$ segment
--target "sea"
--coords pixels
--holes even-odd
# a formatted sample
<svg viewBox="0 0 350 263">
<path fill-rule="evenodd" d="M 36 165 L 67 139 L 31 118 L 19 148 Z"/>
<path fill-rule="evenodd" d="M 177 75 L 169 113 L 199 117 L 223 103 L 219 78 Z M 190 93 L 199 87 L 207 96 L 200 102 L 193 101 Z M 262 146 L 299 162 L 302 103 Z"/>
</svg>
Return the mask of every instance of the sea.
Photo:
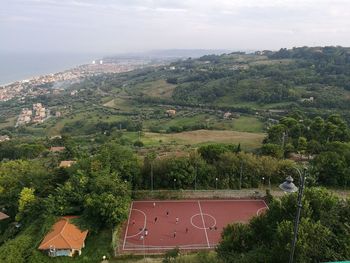
<svg viewBox="0 0 350 263">
<path fill-rule="evenodd" d="M 74 67 L 80 65 L 90 63 L 94 60 L 98 59 L 103 56 L 100 54 L 79 54 L 57 53 L 29 53 L 31 54 L 23 53 L 0 53 L 0 86 L 11 83 L 15 81 L 24 80 L 37 76 L 60 72 Z"/>
</svg>

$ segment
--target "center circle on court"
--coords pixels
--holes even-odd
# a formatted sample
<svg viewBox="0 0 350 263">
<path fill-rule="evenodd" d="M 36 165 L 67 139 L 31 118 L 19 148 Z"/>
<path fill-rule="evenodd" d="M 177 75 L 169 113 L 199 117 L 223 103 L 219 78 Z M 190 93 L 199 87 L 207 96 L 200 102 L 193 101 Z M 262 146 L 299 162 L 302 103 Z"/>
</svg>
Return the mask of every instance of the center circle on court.
<svg viewBox="0 0 350 263">
<path fill-rule="evenodd" d="M 194 215 L 193 215 L 190 220 L 192 226 L 198 229 L 203 229 L 201 230 L 213 228 L 216 226 L 216 220 L 212 215 L 204 213 L 199 213 Z M 204 225 L 209 227 L 204 227 L 203 225 L 203 221 L 204 221 Z"/>
</svg>

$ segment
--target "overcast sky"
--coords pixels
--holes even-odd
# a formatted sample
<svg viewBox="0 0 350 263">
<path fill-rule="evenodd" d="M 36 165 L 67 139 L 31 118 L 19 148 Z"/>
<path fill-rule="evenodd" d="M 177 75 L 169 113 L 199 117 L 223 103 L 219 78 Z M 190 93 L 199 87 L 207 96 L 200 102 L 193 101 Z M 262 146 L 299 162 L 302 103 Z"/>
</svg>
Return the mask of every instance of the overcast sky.
<svg viewBox="0 0 350 263">
<path fill-rule="evenodd" d="M 326 45 L 335 45 L 350 46 L 350 0 L 0 0 L 0 51 L 41 52 L 75 52 L 114 53 L 157 49 L 186 48 L 217 49 L 244 50 L 278 49 L 282 47 Z"/>
</svg>

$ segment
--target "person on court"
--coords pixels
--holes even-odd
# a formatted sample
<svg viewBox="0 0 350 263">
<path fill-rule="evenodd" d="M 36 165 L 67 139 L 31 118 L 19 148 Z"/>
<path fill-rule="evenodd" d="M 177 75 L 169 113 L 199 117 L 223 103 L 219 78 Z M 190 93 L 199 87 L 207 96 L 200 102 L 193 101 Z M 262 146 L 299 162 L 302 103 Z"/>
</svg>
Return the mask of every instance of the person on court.
<svg viewBox="0 0 350 263">
<path fill-rule="evenodd" d="M 156 204 L 157 203 L 153 202 L 153 208 L 155 208 Z"/>
<path fill-rule="evenodd" d="M 155 217 L 154 219 L 154 223 L 156 223 L 158 219 L 158 217 Z"/>
<path fill-rule="evenodd" d="M 146 228 L 144 232 L 145 237 L 149 236 L 148 235 L 148 229 Z"/>
<path fill-rule="evenodd" d="M 132 225 L 135 225 L 135 220 L 132 220 Z"/>
<path fill-rule="evenodd" d="M 188 233 L 189 230 L 186 226 L 185 232 Z"/>
<path fill-rule="evenodd" d="M 178 216 L 177 218 L 176 216 L 176 224 L 178 224 L 179 220 Z"/>
<path fill-rule="evenodd" d="M 173 236 L 175 239 L 176 237 L 176 231 L 174 231 Z"/>
<path fill-rule="evenodd" d="M 169 215 L 169 211 L 167 209 L 166 214 L 167 218 Z"/>
</svg>

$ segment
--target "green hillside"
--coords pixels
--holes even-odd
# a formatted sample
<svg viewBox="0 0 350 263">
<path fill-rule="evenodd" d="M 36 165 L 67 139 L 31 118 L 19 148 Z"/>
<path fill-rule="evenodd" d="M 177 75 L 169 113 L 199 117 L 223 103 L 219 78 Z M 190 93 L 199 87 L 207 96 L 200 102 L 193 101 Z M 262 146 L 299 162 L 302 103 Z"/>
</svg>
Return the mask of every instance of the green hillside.
<svg viewBox="0 0 350 263">
<path fill-rule="evenodd" d="M 0 128 L 8 132 L 19 135 L 52 136 L 60 134 L 77 135 L 86 135 L 117 130 L 175 133 L 200 129 L 221 130 L 230 130 L 242 132 L 264 133 L 271 122 L 291 111 L 301 111 L 310 116 L 327 116 L 332 113 L 338 113 L 350 122 L 350 49 L 339 47 L 310 48 L 304 47 L 289 50 L 283 49 L 277 52 L 265 51 L 248 54 L 239 52 L 219 55 L 207 55 L 197 59 L 188 58 L 165 66 L 146 68 L 119 74 L 105 74 L 92 77 L 71 86 L 64 92 L 58 95 L 51 94 L 28 99 L 21 104 L 14 100 L 0 104 L 1 119 Z M 30 107 L 33 102 L 41 102 L 54 111 L 62 112 L 62 118 L 52 118 L 43 124 L 27 127 L 13 128 L 14 120 L 22 107 Z M 176 109 L 176 116 L 168 117 L 164 112 L 169 109 Z M 224 119 L 224 112 L 231 112 L 233 118 Z M 69 95 L 72 90 L 78 90 L 78 96 Z"/>
</svg>

